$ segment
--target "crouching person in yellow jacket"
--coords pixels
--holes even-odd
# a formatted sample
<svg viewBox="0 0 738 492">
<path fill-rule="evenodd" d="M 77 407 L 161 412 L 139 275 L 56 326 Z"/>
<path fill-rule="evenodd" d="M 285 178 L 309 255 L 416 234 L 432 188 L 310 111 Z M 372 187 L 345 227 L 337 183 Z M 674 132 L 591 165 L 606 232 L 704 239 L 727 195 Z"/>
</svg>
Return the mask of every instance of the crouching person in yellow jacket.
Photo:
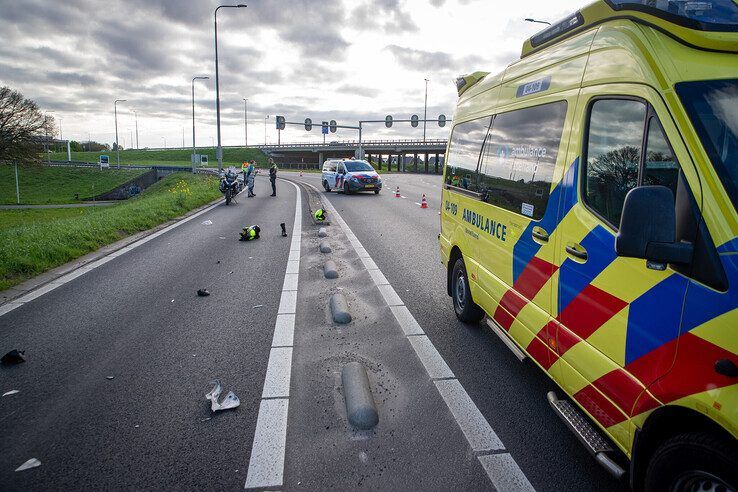
<svg viewBox="0 0 738 492">
<path fill-rule="evenodd" d="M 260 229 L 258 225 L 254 225 L 244 228 L 240 234 L 240 241 L 250 241 L 259 238 Z"/>
</svg>

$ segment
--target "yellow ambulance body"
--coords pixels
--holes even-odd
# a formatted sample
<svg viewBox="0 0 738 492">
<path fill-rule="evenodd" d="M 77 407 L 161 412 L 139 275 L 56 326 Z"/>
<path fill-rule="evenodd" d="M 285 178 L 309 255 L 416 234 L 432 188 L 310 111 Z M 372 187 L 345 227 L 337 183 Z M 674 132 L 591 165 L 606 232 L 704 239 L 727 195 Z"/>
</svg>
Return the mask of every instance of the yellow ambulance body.
<svg viewBox="0 0 738 492">
<path fill-rule="evenodd" d="M 555 381 L 567 397 L 548 396 L 552 407 L 605 468 L 618 477 L 628 476 L 634 489 L 684 490 L 738 487 L 738 133 L 738 6 L 734 1 L 600 0 L 532 37 L 524 45 L 521 59 L 496 75 L 477 72 L 457 82 L 460 95 L 446 157 L 439 246 L 456 315 L 465 323 L 483 319 L 521 359 L 531 359 Z"/>
</svg>

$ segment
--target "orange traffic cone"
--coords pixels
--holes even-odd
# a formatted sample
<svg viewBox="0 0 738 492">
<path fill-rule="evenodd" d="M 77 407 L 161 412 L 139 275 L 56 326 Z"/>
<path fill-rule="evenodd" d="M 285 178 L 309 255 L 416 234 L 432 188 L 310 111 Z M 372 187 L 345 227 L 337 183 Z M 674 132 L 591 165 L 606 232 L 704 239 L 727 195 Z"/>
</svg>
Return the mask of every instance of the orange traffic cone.
<svg viewBox="0 0 738 492">
<path fill-rule="evenodd" d="M 400 196 L 401 198 L 399 186 L 397 186 L 395 194 L 395 197 L 399 198 Z"/>
<path fill-rule="evenodd" d="M 425 193 L 424 195 L 423 193 L 420 207 L 424 209 L 427 208 L 428 208 L 428 206 Z"/>
</svg>

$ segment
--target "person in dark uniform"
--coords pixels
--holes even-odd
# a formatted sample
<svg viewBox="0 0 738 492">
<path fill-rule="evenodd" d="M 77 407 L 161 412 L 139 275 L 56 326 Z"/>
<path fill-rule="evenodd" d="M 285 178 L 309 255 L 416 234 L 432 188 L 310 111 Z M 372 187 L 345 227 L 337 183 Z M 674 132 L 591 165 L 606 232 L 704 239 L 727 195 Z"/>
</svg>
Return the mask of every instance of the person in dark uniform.
<svg viewBox="0 0 738 492">
<path fill-rule="evenodd" d="M 278 169 L 276 164 L 272 158 L 269 158 L 269 165 L 270 163 L 269 172 L 269 177 L 271 184 L 273 193 L 269 196 L 276 197 L 276 183 L 277 173 Z"/>
</svg>

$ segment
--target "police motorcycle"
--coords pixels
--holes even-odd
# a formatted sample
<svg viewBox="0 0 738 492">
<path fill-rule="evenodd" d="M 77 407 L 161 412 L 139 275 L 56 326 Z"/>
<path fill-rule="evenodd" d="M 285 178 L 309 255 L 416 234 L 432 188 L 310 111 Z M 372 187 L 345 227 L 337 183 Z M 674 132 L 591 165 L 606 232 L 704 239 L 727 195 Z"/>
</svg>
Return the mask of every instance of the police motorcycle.
<svg viewBox="0 0 738 492">
<path fill-rule="evenodd" d="M 242 183 L 238 180 L 239 175 L 234 167 L 221 171 L 219 190 L 225 195 L 226 205 L 230 205 L 231 200 L 242 190 Z"/>
</svg>

